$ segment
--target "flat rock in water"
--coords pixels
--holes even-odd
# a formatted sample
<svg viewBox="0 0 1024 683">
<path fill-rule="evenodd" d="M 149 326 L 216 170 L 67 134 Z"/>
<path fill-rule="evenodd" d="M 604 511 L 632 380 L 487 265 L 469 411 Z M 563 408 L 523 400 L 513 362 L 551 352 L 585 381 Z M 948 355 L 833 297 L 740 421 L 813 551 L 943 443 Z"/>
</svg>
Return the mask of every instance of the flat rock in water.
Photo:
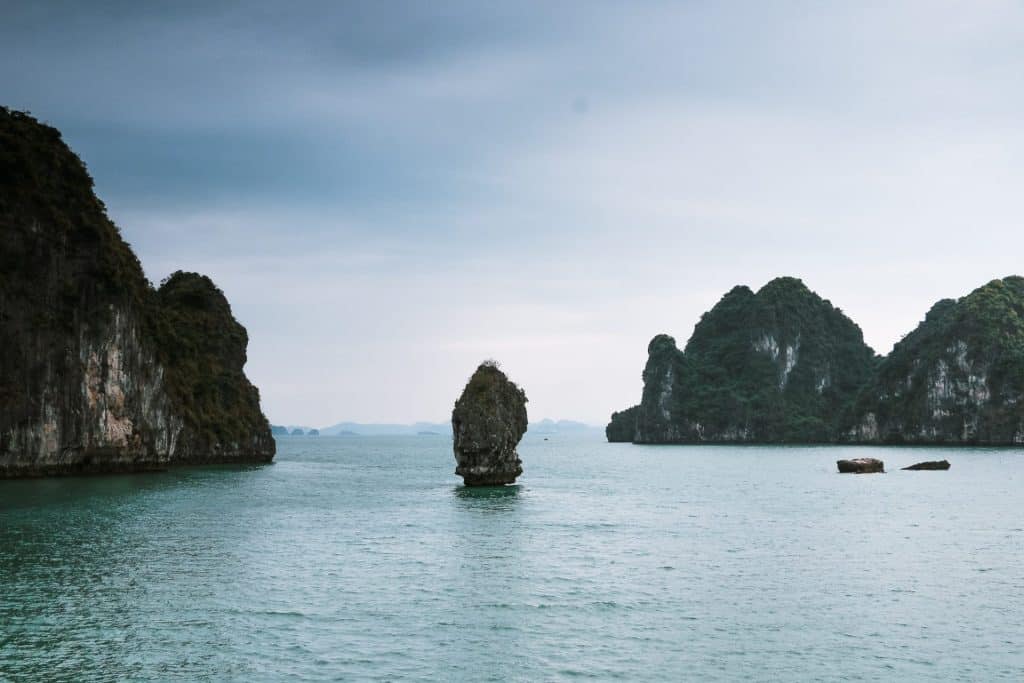
<svg viewBox="0 0 1024 683">
<path fill-rule="evenodd" d="M 884 465 L 883 461 L 873 458 L 858 458 L 850 460 L 841 460 L 837 461 L 838 469 L 840 473 L 884 473 Z"/>
<path fill-rule="evenodd" d="M 929 461 L 921 462 L 901 469 L 905 470 L 946 470 L 950 469 L 950 463 L 946 460 L 939 461 Z"/>
</svg>

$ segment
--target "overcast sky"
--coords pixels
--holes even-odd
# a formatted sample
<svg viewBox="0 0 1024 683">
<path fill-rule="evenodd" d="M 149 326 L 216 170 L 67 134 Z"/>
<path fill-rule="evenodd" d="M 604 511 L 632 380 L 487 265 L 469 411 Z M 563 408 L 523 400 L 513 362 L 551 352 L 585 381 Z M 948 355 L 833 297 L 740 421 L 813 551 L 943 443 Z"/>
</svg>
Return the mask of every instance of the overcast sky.
<svg viewBox="0 0 1024 683">
<path fill-rule="evenodd" d="M 648 340 L 663 331 L 685 342 L 698 318 L 735 284 L 760 286 L 776 275 L 796 275 L 855 319 L 876 351 L 887 353 L 938 298 L 959 296 L 993 278 L 1024 271 L 1024 117 L 1024 5 L 1016 1 L 826 2 L 173 2 L 0 2 L 0 102 L 55 124 L 90 168 L 102 198 L 154 282 L 180 268 L 209 274 L 226 293 L 250 336 L 248 371 L 271 422 L 323 426 L 339 421 L 446 420 L 462 385 L 480 360 L 495 357 L 528 394 L 530 415 L 604 423 L 611 411 L 638 402 Z"/>
</svg>

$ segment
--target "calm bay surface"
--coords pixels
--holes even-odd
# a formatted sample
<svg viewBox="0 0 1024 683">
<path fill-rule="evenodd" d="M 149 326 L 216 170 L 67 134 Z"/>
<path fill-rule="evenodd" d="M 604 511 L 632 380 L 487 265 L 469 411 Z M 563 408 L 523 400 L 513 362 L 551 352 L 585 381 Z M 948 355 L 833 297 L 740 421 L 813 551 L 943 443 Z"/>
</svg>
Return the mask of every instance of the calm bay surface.
<svg viewBox="0 0 1024 683">
<path fill-rule="evenodd" d="M 637 680 L 847 680 L 1024 679 L 1024 450 L 803 447 L 646 447 L 604 443 L 600 435 L 528 435 L 519 449 L 526 469 L 519 485 L 497 489 L 464 489 L 456 477 L 448 436 L 281 438 L 276 463 L 262 467 L 184 469 L 146 475 L 0 482 L 0 679 L 13 681 L 556 680 L 583 678 Z M 836 459 L 880 456 L 890 471 L 883 475 L 838 475 Z M 942 457 L 954 463 L 949 472 L 900 472 L 899 466 Z"/>
</svg>

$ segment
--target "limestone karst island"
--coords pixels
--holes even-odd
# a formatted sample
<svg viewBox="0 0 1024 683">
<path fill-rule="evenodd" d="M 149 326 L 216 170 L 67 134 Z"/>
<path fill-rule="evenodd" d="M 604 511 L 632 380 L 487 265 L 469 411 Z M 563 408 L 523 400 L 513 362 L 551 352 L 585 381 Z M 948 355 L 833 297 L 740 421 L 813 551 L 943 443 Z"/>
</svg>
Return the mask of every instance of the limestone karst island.
<svg viewBox="0 0 1024 683">
<path fill-rule="evenodd" d="M 269 462 L 275 455 L 275 444 L 260 406 L 259 393 L 245 375 L 247 331 L 233 318 L 229 302 L 209 278 L 194 273 L 176 272 L 155 288 L 147 281 L 137 258 L 107 215 L 83 163 L 64 143 L 59 132 L 26 114 L 0 108 L 0 259 L 0 477 L 14 477 L 150 470 L 179 464 Z"/>
<path fill-rule="evenodd" d="M 643 443 L 856 443 L 871 444 L 1024 445 L 1024 278 L 1013 276 L 991 281 L 959 299 L 937 301 L 918 326 L 897 343 L 889 355 L 880 358 L 864 343 L 861 329 L 840 310 L 792 277 L 774 279 L 755 293 L 746 286 L 735 287 L 701 317 L 683 351 L 672 337 L 662 334 L 650 341 L 640 404 L 613 414 L 605 432 L 609 441 Z"/>
</svg>

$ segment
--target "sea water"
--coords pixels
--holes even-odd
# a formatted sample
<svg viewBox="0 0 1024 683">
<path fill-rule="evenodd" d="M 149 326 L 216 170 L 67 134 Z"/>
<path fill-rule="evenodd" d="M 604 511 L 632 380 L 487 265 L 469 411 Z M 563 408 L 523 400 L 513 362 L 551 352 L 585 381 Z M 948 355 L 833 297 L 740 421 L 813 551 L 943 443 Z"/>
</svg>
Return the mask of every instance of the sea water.
<svg viewBox="0 0 1024 683">
<path fill-rule="evenodd" d="M 604 443 L 599 435 L 529 435 L 519 447 L 525 471 L 517 485 L 490 490 L 461 487 L 448 436 L 281 438 L 276 462 L 268 466 L 191 468 L 144 475 L 0 482 L 0 679 L 13 681 L 554 680 L 1024 680 L 1024 450 L 801 447 L 648 447 Z M 889 472 L 875 475 L 838 475 L 835 460 L 859 456 L 883 458 Z M 953 463 L 947 472 L 902 472 L 900 466 L 943 457 Z"/>
</svg>

